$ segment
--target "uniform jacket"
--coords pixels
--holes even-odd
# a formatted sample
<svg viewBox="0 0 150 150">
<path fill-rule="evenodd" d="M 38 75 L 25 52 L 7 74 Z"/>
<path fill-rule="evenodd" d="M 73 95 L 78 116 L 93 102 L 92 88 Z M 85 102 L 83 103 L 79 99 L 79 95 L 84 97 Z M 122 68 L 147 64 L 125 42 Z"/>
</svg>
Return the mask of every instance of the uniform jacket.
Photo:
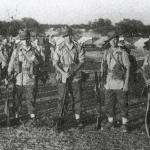
<svg viewBox="0 0 150 150">
<path fill-rule="evenodd" d="M 54 64 L 59 64 L 59 65 L 65 72 L 69 72 L 69 69 L 73 69 L 70 67 L 72 67 L 79 64 L 80 62 L 84 62 L 84 60 L 85 56 L 84 51 L 79 44 L 75 41 L 72 42 L 72 46 L 70 47 L 67 45 L 65 41 L 64 41 L 58 45 L 56 45 L 56 49 L 53 57 L 54 59 Z M 64 82 L 67 80 L 62 76 L 61 75 L 62 81 L 63 82 Z M 75 76 L 74 80 L 78 80 Z"/>
<path fill-rule="evenodd" d="M 116 79 L 114 78 L 113 73 L 113 69 L 117 62 L 114 60 L 109 52 L 106 53 L 108 54 L 104 54 L 104 58 L 103 61 L 106 60 L 108 65 L 108 72 L 106 80 L 105 88 L 108 89 L 122 89 L 124 85 L 124 80 Z M 114 48 L 116 49 L 110 50 L 113 55 L 116 59 L 117 61 L 118 59 L 120 63 L 126 68 L 129 66 L 130 66 L 129 57 L 127 52 L 125 51 L 120 50 L 119 48 Z M 118 53 L 121 53 L 121 55 L 118 55 Z"/>
<path fill-rule="evenodd" d="M 10 72 L 14 70 L 17 74 L 16 79 L 16 84 L 19 85 L 33 85 L 34 81 L 33 68 L 33 63 L 35 60 L 34 52 L 32 51 L 30 46 L 28 47 L 27 48 L 26 43 L 25 41 L 21 41 L 18 45 L 16 49 L 13 51 L 9 64 L 8 68 L 8 72 Z M 23 53 L 24 50 L 24 53 L 29 57 L 31 61 L 29 62 L 25 57 Z"/>
</svg>

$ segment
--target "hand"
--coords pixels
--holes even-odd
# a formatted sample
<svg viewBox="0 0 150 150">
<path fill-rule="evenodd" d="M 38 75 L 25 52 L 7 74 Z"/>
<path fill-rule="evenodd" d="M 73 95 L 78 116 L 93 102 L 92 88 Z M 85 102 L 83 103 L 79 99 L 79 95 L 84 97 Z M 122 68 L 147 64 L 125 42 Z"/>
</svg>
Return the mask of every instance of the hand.
<svg viewBox="0 0 150 150">
<path fill-rule="evenodd" d="M 128 85 L 126 83 L 123 88 L 123 91 L 126 92 L 128 91 Z"/>
<path fill-rule="evenodd" d="M 70 77 L 70 74 L 66 72 L 62 72 L 64 73 L 62 75 L 65 77 L 63 78 L 67 78 L 66 79 Z"/>
<path fill-rule="evenodd" d="M 8 84 L 8 80 L 6 79 L 4 80 L 6 87 Z"/>
<path fill-rule="evenodd" d="M 8 70 L 8 76 L 11 76 L 11 71 Z"/>
<path fill-rule="evenodd" d="M 70 76 L 73 77 L 75 76 L 75 70 L 74 72 L 73 70 L 69 72 Z"/>
<path fill-rule="evenodd" d="M 146 86 L 149 86 L 150 84 L 150 79 L 146 80 Z"/>
</svg>

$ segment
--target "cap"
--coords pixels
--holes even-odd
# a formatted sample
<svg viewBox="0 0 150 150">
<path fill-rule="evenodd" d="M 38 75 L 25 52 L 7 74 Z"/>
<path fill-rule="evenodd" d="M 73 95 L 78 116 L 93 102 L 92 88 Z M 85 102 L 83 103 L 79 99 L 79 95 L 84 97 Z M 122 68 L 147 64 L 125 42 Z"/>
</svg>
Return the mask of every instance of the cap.
<svg viewBox="0 0 150 150">
<path fill-rule="evenodd" d="M 28 30 L 23 30 L 19 31 L 19 34 L 20 40 L 29 40 L 30 38 L 30 31 Z"/>
<path fill-rule="evenodd" d="M 74 35 L 73 34 L 73 31 L 71 27 L 67 26 L 64 26 L 66 27 L 62 29 L 62 33 L 63 37 L 70 36 Z"/>
</svg>

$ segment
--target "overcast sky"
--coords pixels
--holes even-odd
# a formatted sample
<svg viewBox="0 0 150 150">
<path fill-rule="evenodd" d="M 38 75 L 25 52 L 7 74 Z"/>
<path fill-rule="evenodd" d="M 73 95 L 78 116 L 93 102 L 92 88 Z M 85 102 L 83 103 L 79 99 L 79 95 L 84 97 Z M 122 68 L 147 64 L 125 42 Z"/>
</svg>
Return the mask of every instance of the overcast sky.
<svg viewBox="0 0 150 150">
<path fill-rule="evenodd" d="M 113 23 L 118 22 L 124 18 L 137 19 L 142 21 L 146 24 L 150 24 L 150 0 L 0 0 L 0 20 L 9 20 L 11 16 L 14 16 L 14 18 L 19 19 L 23 17 L 30 17 L 34 18 L 41 23 L 58 24 L 58 23 L 63 24 L 69 24 L 88 23 L 88 21 L 93 21 L 94 19 L 103 18 L 107 18 L 111 19 Z"/>
</svg>

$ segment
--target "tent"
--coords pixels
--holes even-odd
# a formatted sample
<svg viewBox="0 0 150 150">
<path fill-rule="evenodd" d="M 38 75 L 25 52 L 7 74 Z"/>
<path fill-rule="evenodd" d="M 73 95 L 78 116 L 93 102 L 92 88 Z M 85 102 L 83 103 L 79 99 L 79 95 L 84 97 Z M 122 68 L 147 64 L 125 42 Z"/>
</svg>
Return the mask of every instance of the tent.
<svg viewBox="0 0 150 150">
<path fill-rule="evenodd" d="M 134 46 L 138 49 L 139 49 L 143 50 L 144 44 L 144 43 L 150 39 L 147 38 L 140 38 L 139 40 L 134 43 Z"/>
<path fill-rule="evenodd" d="M 93 38 L 91 37 L 82 37 L 77 41 L 81 44 L 88 45 L 93 44 Z"/>
<path fill-rule="evenodd" d="M 97 46 L 95 47 L 100 47 L 100 49 L 105 42 L 106 40 L 107 42 L 108 38 L 107 36 L 104 36 L 100 38 L 93 43 Z"/>
</svg>

